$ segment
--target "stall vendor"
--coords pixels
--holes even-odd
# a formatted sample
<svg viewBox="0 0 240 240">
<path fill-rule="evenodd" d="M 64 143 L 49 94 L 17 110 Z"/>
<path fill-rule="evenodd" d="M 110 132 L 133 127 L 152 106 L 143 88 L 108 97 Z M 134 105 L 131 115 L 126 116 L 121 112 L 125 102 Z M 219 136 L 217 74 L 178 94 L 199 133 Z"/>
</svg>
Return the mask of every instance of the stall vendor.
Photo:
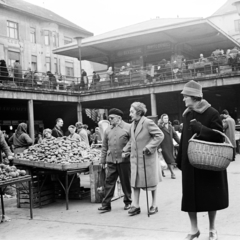
<svg viewBox="0 0 240 240">
<path fill-rule="evenodd" d="M 43 133 L 43 137 L 44 137 L 42 141 L 42 143 L 43 143 L 50 140 L 54 140 L 56 138 L 52 136 L 52 130 L 48 128 L 46 129 L 44 129 Z"/>
<path fill-rule="evenodd" d="M 70 133 L 71 134 L 67 137 L 70 139 L 76 141 L 81 141 L 81 139 L 80 135 L 76 133 L 76 127 L 74 125 L 70 125 L 68 128 L 68 129 Z"/>
<path fill-rule="evenodd" d="M 33 144 L 33 141 L 27 133 L 27 124 L 25 123 L 20 123 L 17 128 L 16 133 L 13 134 L 11 138 L 10 136 L 9 143 L 12 144 L 14 147 L 14 154 L 21 153 L 26 149 Z"/>
</svg>

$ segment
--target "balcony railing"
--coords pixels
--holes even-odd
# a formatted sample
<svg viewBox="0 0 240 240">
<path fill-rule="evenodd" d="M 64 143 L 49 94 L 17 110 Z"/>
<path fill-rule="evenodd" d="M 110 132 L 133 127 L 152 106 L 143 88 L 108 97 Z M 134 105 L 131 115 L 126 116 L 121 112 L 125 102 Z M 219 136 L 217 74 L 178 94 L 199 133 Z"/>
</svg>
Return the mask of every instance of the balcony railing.
<svg viewBox="0 0 240 240">
<path fill-rule="evenodd" d="M 240 61 L 238 55 L 234 56 L 219 55 L 207 58 L 188 60 L 180 63 L 174 62 L 173 63 L 161 61 L 158 65 L 150 65 L 146 67 L 128 67 L 112 72 L 97 73 L 97 75 L 90 75 L 80 78 L 58 75 L 27 71 L 18 72 L 14 69 L 8 69 L 8 76 L 2 76 L 5 71 L 1 67 L 0 84 L 0 88 L 9 89 L 26 89 L 37 91 L 71 92 L 69 93 L 89 92 L 102 91 L 110 89 L 120 89 L 132 86 L 145 86 L 176 81 L 189 80 L 193 79 L 198 80 L 205 78 L 212 78 L 225 77 L 233 75 L 240 75 Z"/>
</svg>

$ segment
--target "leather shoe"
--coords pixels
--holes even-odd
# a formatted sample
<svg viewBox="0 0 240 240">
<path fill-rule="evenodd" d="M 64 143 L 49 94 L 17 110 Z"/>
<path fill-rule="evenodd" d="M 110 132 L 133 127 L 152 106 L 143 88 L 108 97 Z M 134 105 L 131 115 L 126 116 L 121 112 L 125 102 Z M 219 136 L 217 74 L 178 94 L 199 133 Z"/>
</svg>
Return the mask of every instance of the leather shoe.
<svg viewBox="0 0 240 240">
<path fill-rule="evenodd" d="M 158 212 L 158 207 L 155 207 L 151 206 L 149 212 L 150 215 L 152 215 Z"/>
<path fill-rule="evenodd" d="M 99 207 L 98 210 L 101 211 L 105 211 L 106 212 L 111 211 L 111 206 L 101 206 L 103 207 Z"/>
<path fill-rule="evenodd" d="M 132 206 L 128 212 L 128 214 L 133 215 L 131 216 L 135 215 L 140 214 L 141 210 L 140 207 L 136 208 L 137 207 Z"/>
<path fill-rule="evenodd" d="M 126 210 L 130 209 L 131 205 L 129 204 L 125 204 L 124 209 L 125 210 Z"/>
<path fill-rule="evenodd" d="M 218 238 L 217 231 L 210 231 L 209 234 L 209 240 L 218 240 Z"/>
<path fill-rule="evenodd" d="M 188 234 L 186 238 L 183 240 L 193 240 L 194 238 L 198 238 L 200 234 L 200 231 L 196 232 L 198 233 L 192 234 Z"/>
</svg>

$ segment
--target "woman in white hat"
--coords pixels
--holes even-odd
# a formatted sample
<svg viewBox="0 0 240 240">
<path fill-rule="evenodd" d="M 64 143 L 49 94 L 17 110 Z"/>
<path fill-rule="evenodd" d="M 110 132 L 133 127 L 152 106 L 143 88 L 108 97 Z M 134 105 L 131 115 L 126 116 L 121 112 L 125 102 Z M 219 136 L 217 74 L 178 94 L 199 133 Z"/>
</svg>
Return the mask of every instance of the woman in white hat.
<svg viewBox="0 0 240 240">
<path fill-rule="evenodd" d="M 228 184 L 226 171 L 211 171 L 194 168 L 189 161 L 187 152 L 189 139 L 196 133 L 197 135 L 197 139 L 212 142 L 223 142 L 223 136 L 220 134 L 212 130 L 215 129 L 223 132 L 222 122 L 218 111 L 212 107 L 207 101 L 203 99 L 202 88 L 200 84 L 192 80 L 185 84 L 182 92 L 183 96 L 183 100 L 187 109 L 183 112 L 183 130 L 178 155 L 176 161 L 178 167 L 182 172 L 182 211 L 188 212 L 191 224 L 191 231 L 184 240 L 191 240 L 200 236 L 197 219 L 197 212 L 208 212 L 209 222 L 209 240 L 217 240 L 218 238 L 215 223 L 217 210 L 219 210 L 227 208 L 229 204 L 228 195 Z"/>
</svg>

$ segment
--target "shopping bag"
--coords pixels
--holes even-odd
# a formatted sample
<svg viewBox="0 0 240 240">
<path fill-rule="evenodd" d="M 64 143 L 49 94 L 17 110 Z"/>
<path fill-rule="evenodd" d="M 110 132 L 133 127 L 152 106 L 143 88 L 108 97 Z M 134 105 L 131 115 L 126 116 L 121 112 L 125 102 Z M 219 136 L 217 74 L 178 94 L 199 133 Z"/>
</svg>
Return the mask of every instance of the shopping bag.
<svg viewBox="0 0 240 240">
<path fill-rule="evenodd" d="M 163 157 L 161 152 L 158 152 L 158 157 L 161 167 L 162 170 L 166 170 L 168 167 Z"/>
</svg>

